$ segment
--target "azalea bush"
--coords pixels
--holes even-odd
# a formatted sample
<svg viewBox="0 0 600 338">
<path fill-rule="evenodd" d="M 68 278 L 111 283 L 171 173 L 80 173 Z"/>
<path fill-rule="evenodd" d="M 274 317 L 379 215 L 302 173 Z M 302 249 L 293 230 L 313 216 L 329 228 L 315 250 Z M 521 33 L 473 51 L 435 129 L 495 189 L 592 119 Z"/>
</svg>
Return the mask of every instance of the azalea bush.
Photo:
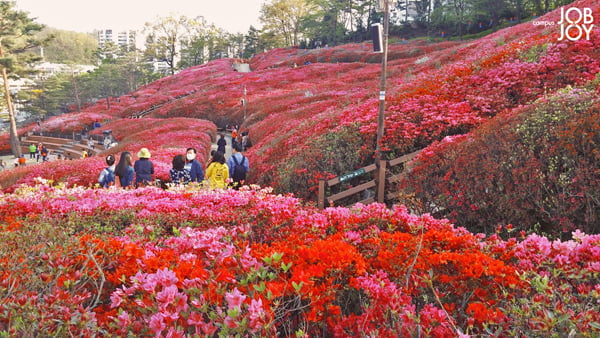
<svg viewBox="0 0 600 338">
<path fill-rule="evenodd" d="M 600 160 L 598 149 L 600 143 L 597 89 L 591 88 L 568 88 L 545 98 L 519 111 L 497 117 L 469 135 L 447 139 L 427 149 L 418 157 L 414 168 L 405 180 L 405 191 L 413 193 L 427 205 L 426 211 L 449 217 L 454 221 L 469 227 L 473 231 L 493 232 L 496 224 L 514 224 L 520 229 L 529 230 L 534 229 L 556 235 L 568 233 L 578 228 L 590 233 L 599 233 L 598 196 L 600 178 L 598 171 Z"/>
<path fill-rule="evenodd" d="M 68 115 L 68 129 L 75 129 L 91 121 L 90 116 L 101 116 L 103 120 L 136 129 L 140 122 L 130 118 L 142 113 L 151 118 L 162 119 L 179 117 L 205 119 L 213 122 L 220 128 L 230 125 L 240 125 L 242 131 L 248 131 L 254 145 L 247 153 L 252 165 L 248 181 L 271 187 L 282 193 L 292 192 L 309 200 L 315 197 L 315 183 L 321 177 L 337 176 L 366 165 L 372 164 L 379 111 L 378 99 L 381 55 L 374 53 L 367 42 L 317 49 L 281 48 L 258 54 L 249 60 L 221 59 L 190 68 L 148 84 L 127 95 L 91 103 L 82 108 L 81 122 L 75 122 L 77 114 Z M 580 86 L 594 79 L 600 68 L 599 35 L 590 33 L 590 40 L 558 41 L 559 30 L 525 22 L 498 31 L 474 41 L 433 42 L 427 39 L 390 40 L 386 87 L 385 133 L 380 147 L 398 156 L 424 148 L 448 136 L 463 135 L 477 128 L 494 116 L 516 110 L 568 86 Z M 354 157 L 348 166 L 306 165 L 324 162 L 318 149 L 333 148 L 337 139 L 331 133 L 344 133 L 347 128 L 359 130 L 362 143 L 358 160 Z M 572 4 L 577 7 L 597 10 L 598 4 L 590 0 L 581 0 Z M 234 63 L 249 62 L 251 73 L 241 73 L 234 70 Z M 557 23 L 561 14 L 559 9 L 538 19 Z M 152 142 L 152 135 L 140 133 L 140 143 Z M 59 130 L 59 117 L 49 123 Z M 315 138 L 329 144 L 314 144 Z"/>
<path fill-rule="evenodd" d="M 498 236 L 475 235 L 444 220 L 411 215 L 403 207 L 388 209 L 381 205 L 317 210 L 290 196 L 275 195 L 259 187 L 211 191 L 192 187 L 169 190 L 146 188 L 133 190 L 73 188 L 41 186 L 19 188 L 15 193 L 0 195 L 0 267 L 0 331 L 12 335 L 47 333 L 83 335 L 98 332 L 109 335 L 206 335 L 217 334 L 354 336 L 358 334 L 403 336 L 421 333 L 438 336 L 494 334 L 560 334 L 568 330 L 582 336 L 598 334 L 600 253 L 600 238 L 576 232 L 572 240 L 563 242 L 534 235 L 503 240 Z M 554 323 L 550 311 L 562 313 L 560 323 Z M 566 285 L 578 292 L 564 292 Z"/>
<path fill-rule="evenodd" d="M 17 168 L 0 172 L 0 188 L 6 191 L 13 191 L 19 184 L 35 185 L 38 177 L 69 186 L 77 185 L 86 186 L 94 186 L 97 182 L 99 174 L 106 166 L 105 156 L 112 153 L 118 161 L 121 152 L 130 151 L 135 162 L 140 148 L 148 148 L 152 155 L 151 159 L 153 163 L 156 177 L 164 182 L 170 182 L 169 170 L 172 166 L 172 158 L 178 154 L 185 154 L 187 147 L 194 147 L 197 151 L 197 158 L 203 166 L 208 158 L 212 140 L 216 138 L 216 126 L 211 122 L 203 120 L 183 118 L 163 119 L 155 119 L 147 118 L 142 121 L 138 119 L 131 120 L 118 119 L 105 124 L 100 128 L 91 132 L 100 134 L 105 130 L 111 130 L 118 142 L 117 146 L 100 152 L 95 156 L 82 159 L 58 161 L 51 161 Z"/>
</svg>

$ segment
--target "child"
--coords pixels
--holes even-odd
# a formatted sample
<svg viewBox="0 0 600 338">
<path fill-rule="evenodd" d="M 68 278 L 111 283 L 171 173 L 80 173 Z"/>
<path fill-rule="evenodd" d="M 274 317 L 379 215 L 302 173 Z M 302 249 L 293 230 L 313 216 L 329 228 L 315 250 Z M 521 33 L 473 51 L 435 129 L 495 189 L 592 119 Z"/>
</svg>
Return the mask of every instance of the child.
<svg viewBox="0 0 600 338">
<path fill-rule="evenodd" d="M 99 184 L 104 188 L 106 188 L 114 185 L 115 181 L 115 159 L 113 155 L 108 155 L 106 158 L 106 163 L 108 167 L 102 170 L 98 179 Z"/>
</svg>

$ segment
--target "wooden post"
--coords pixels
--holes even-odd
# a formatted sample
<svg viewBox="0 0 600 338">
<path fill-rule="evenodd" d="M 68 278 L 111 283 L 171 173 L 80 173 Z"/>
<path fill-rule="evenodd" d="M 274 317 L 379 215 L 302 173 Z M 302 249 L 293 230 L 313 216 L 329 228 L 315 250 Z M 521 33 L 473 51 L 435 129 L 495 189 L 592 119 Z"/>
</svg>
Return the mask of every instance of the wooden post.
<svg viewBox="0 0 600 338">
<path fill-rule="evenodd" d="M 378 176 L 377 181 L 377 202 L 380 203 L 384 203 L 385 193 L 386 168 L 386 164 L 387 160 L 381 159 L 379 161 L 379 166 L 377 176 Z"/>
<path fill-rule="evenodd" d="M 319 180 L 318 202 L 318 208 L 320 209 L 324 209 L 325 205 L 325 179 L 321 178 Z"/>
</svg>

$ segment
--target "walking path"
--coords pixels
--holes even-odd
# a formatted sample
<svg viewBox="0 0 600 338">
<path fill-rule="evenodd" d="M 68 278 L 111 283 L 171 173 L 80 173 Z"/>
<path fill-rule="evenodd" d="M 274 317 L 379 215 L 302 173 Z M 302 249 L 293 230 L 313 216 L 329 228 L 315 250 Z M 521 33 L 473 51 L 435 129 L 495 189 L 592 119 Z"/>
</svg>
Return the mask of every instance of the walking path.
<svg viewBox="0 0 600 338">
<path fill-rule="evenodd" d="M 0 171 L 10 169 L 15 167 L 14 163 L 16 158 L 12 155 L 2 155 L 4 156 L 0 156 L 0 160 L 4 161 L 5 166 L 3 170 L 0 166 Z M 30 159 L 30 157 L 29 153 L 24 153 L 26 160 L 26 165 L 29 165 L 38 163 L 42 163 L 41 157 L 39 161 L 40 162 L 36 162 L 36 158 Z M 56 156 L 55 155 L 51 153 L 48 157 L 48 161 L 56 160 Z"/>
<path fill-rule="evenodd" d="M 14 165 L 15 157 L 12 155 L 4 155 L 0 156 L 0 160 L 4 162 L 5 166 L 3 170 L 0 166 L 0 171 L 10 169 L 15 167 Z M 231 133 L 225 133 L 225 138 L 227 142 L 226 148 L 225 159 L 229 158 L 232 154 L 231 141 Z M 42 163 L 42 161 L 36 162 L 36 158 L 30 159 L 29 153 L 24 153 L 26 160 L 26 165 L 30 165 L 33 164 Z M 216 142 L 220 137 L 220 133 L 218 133 L 215 142 L 211 144 L 211 150 L 216 150 L 217 146 Z M 48 160 L 51 161 L 56 160 L 56 154 L 51 152 L 48 157 Z"/>
<path fill-rule="evenodd" d="M 227 132 L 228 133 L 224 133 L 227 144 L 226 147 L 225 157 L 227 160 L 232 153 L 231 143 L 232 139 L 231 138 L 231 134 Z M 216 142 L 219 140 L 221 133 L 220 131 L 217 135 L 215 142 L 211 144 L 211 150 L 217 150 L 218 147 Z"/>
</svg>

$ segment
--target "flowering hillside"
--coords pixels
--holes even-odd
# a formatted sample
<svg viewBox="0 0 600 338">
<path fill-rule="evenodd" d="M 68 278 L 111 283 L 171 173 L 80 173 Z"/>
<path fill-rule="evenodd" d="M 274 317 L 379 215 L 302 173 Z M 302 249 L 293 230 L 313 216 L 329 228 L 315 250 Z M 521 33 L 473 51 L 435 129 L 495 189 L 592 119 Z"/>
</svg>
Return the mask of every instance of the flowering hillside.
<svg viewBox="0 0 600 338">
<path fill-rule="evenodd" d="M 209 120 L 219 126 L 238 124 L 250 132 L 254 147 L 247 153 L 253 165 L 249 179 L 263 186 L 270 186 L 281 192 L 293 192 L 299 197 L 312 198 L 319 178 L 340 175 L 372 162 L 377 123 L 380 64 L 381 54 L 371 53 L 371 44 L 350 44 L 341 46 L 309 50 L 290 48 L 276 49 L 256 56 L 248 61 L 253 71 L 249 73 L 236 73 L 231 64 L 244 60 L 222 59 L 191 68 L 149 84 L 128 95 L 110 99 L 110 109 L 104 99 L 87 106 L 81 116 L 83 122 L 99 116 L 105 121 L 118 120 L 145 112 L 155 118 L 187 117 Z M 394 155 L 400 155 L 424 147 L 449 135 L 465 134 L 499 113 L 513 110 L 570 85 L 581 85 L 593 79 L 600 69 L 600 37 L 595 26 L 590 40 L 558 41 L 559 26 L 545 26 L 526 22 L 499 31 L 476 41 L 456 42 L 430 42 L 425 40 L 391 41 L 389 54 L 385 134 L 382 146 Z M 69 132 L 81 130 L 82 125 L 58 116 L 44 123 L 52 130 Z M 598 2 L 589 0 L 580 0 L 570 6 L 599 10 Z M 536 20 L 550 22 L 559 21 L 560 10 L 556 10 Z M 241 101 L 246 90 L 246 119 Z M 5 134 L 3 143 L 9 143 Z M 149 142 L 144 138 L 139 144 Z"/>
<path fill-rule="evenodd" d="M 205 160 L 218 127 L 236 123 L 249 132 L 254 145 L 247 153 L 251 163 L 250 180 L 262 184 L 216 191 L 197 185 L 164 189 L 150 187 L 127 190 L 91 188 L 104 165 L 102 156 L 70 161 L 55 161 L 3 171 L 0 180 L 0 336 L 152 336 L 412 337 L 483 337 L 598 337 L 600 333 L 600 237 L 598 230 L 599 97 L 600 39 L 595 29 L 589 41 L 557 41 L 558 29 L 524 22 L 473 42 L 432 42 L 421 40 L 391 43 L 390 50 L 384 147 L 394 156 L 425 147 L 401 186 L 411 209 L 447 215 L 451 220 L 429 214 L 415 215 L 401 204 L 389 208 L 380 204 L 318 209 L 304 197 L 310 197 L 317 179 L 347 172 L 372 161 L 378 108 L 379 58 L 366 43 L 311 50 L 277 49 L 249 59 L 253 72 L 240 74 L 232 69 L 233 60 L 216 60 L 149 84 L 128 95 L 87 105 L 81 114 L 70 113 L 43 122 L 46 131 L 77 132 L 97 118 L 103 125 L 92 134 L 111 129 L 120 145 L 101 154 L 131 151 L 135 158 L 140 147 L 149 147 L 158 177 L 166 181 L 173 156 L 193 146 Z M 600 4 L 587 0 L 572 5 L 600 11 Z M 558 22 L 558 11 L 539 19 Z M 246 89 L 246 120 L 240 102 Z"/>
<path fill-rule="evenodd" d="M 495 335 L 500 336 L 597 336 L 600 332 L 600 283 L 600 237 L 574 232 L 572 241 L 552 241 L 536 235 L 519 235 L 506 241 L 497 236 L 474 235 L 443 220 L 409 214 L 404 207 L 387 208 L 377 204 L 352 208 L 330 208 L 322 211 L 302 205 L 300 200 L 259 189 L 209 191 L 196 188 L 168 190 L 142 188 L 134 190 L 49 187 L 45 185 L 20 188 L 13 193 L 0 195 L 0 333 L 12 336 L 32 336 L 67 332 L 71 335 L 164 336 L 178 337 L 199 335 L 314 336 L 352 337 L 363 334 L 380 337 L 414 336 L 419 334 L 440 337 Z"/>
</svg>

